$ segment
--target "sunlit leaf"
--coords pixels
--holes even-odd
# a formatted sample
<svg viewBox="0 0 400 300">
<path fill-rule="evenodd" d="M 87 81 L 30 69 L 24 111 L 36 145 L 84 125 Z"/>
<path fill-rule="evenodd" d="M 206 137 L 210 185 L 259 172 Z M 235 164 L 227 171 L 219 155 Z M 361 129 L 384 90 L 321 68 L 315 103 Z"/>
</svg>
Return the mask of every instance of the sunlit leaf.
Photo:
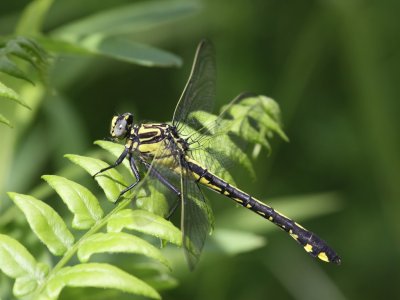
<svg viewBox="0 0 400 300">
<path fill-rule="evenodd" d="M 30 277 L 20 277 L 16 278 L 15 283 L 13 287 L 13 294 L 18 297 L 28 295 L 33 292 L 37 288 L 38 284 L 37 280 L 34 279 Z"/>
<path fill-rule="evenodd" d="M 73 236 L 62 219 L 53 208 L 41 201 L 36 199 L 32 196 L 8 192 L 8 195 L 21 210 L 24 214 L 32 230 L 37 236 L 48 248 L 54 255 L 61 255 L 67 251 L 75 241 Z"/>
<path fill-rule="evenodd" d="M 93 254 L 106 252 L 111 253 L 117 253 L 119 252 L 141 254 L 159 261 L 164 265 L 169 266 L 168 262 L 157 248 L 142 239 L 127 233 L 119 232 L 111 232 L 107 233 L 97 233 L 84 240 L 80 246 L 78 252 L 78 258 L 83 262 L 87 262 Z"/>
<path fill-rule="evenodd" d="M 88 229 L 99 220 L 103 217 L 103 211 L 101 208 L 97 199 L 88 189 L 81 185 L 62 177 L 53 175 L 45 175 L 41 177 L 57 192 L 69 209 L 74 214 L 73 227 L 79 229 Z"/>
<path fill-rule="evenodd" d="M 133 230 L 148 234 L 167 241 L 177 245 L 181 245 L 182 241 L 181 234 L 180 230 L 174 226 L 171 222 L 159 216 L 143 210 L 138 210 L 124 209 L 113 215 L 108 222 L 107 227 L 109 232 L 119 232 L 124 228 Z"/>
<path fill-rule="evenodd" d="M 65 267 L 58 272 L 51 278 L 46 286 L 45 292 L 48 299 L 56 299 L 59 295 L 64 287 L 91 287 L 116 289 L 125 292 L 144 296 L 155 299 L 160 299 L 160 295 L 150 286 L 141 280 L 127 273 L 116 267 L 107 264 L 95 263 L 87 263 L 69 267 Z"/>
<path fill-rule="evenodd" d="M 37 286 L 38 282 L 42 281 L 48 271 L 48 266 L 41 263 L 37 263 L 33 256 L 29 253 L 27 249 L 16 240 L 6 235 L 0 234 L 0 270 L 8 276 L 16 279 L 16 281 L 13 290 L 15 296 L 22 296 L 31 293 Z"/>
<path fill-rule="evenodd" d="M 164 217 L 168 215 L 170 211 L 169 202 L 167 199 L 167 194 L 165 194 L 170 192 L 169 191 L 165 191 L 166 189 L 161 183 L 156 181 L 158 179 L 154 179 L 154 181 L 146 181 L 145 184 L 141 185 L 140 189 L 135 191 L 135 206 L 140 209 L 142 209 L 154 214 Z"/>
</svg>

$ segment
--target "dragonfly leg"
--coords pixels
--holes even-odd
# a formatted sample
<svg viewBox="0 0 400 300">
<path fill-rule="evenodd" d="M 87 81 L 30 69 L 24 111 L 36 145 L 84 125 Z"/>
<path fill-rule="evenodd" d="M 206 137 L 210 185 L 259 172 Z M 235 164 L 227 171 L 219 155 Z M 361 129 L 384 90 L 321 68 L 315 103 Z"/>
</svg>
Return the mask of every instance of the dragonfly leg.
<svg viewBox="0 0 400 300">
<path fill-rule="evenodd" d="M 102 169 L 93 175 L 92 176 L 93 178 L 97 176 L 98 174 L 103 173 L 103 172 L 116 167 L 122 163 L 125 158 L 128 154 L 129 152 L 129 148 L 125 148 L 121 155 L 118 158 L 113 164 L 107 167 Z"/>
<path fill-rule="evenodd" d="M 166 217 L 166 219 L 170 219 L 170 218 L 174 213 L 179 206 L 181 202 L 181 192 L 161 174 L 155 169 L 150 167 L 152 165 L 143 159 L 141 159 L 141 161 L 146 168 L 150 173 L 150 175 L 156 178 L 169 189 L 174 193 L 177 195 L 177 199 L 173 206 Z"/>
<path fill-rule="evenodd" d="M 130 152 L 128 156 L 128 157 L 130 164 L 131 169 L 136 179 L 136 181 L 120 192 L 120 194 L 118 198 L 115 202 L 116 205 L 120 200 L 123 195 L 127 192 L 135 187 L 139 182 L 141 180 L 139 172 L 137 168 L 136 163 L 132 154 Z"/>
</svg>

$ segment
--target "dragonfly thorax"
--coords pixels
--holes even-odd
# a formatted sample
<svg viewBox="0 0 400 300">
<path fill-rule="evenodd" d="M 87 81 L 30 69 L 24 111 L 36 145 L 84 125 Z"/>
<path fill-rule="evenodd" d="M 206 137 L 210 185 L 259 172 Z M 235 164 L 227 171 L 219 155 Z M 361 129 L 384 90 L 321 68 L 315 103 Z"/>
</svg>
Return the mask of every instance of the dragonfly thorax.
<svg viewBox="0 0 400 300">
<path fill-rule="evenodd" d="M 153 156 L 162 151 L 166 148 L 172 152 L 178 151 L 184 153 L 188 148 L 187 142 L 184 139 L 180 138 L 175 127 L 165 123 L 147 123 L 143 124 L 138 124 L 134 125 L 128 138 L 128 143 L 132 145 L 132 149 L 136 149 L 141 153 L 147 155 Z"/>
</svg>

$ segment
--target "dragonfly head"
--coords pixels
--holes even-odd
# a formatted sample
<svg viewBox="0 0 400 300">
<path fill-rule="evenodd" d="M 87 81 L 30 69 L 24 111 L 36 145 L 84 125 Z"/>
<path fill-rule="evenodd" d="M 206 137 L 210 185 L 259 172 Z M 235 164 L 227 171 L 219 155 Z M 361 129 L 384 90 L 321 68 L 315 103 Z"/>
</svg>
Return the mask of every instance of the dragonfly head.
<svg viewBox="0 0 400 300">
<path fill-rule="evenodd" d="M 133 121 L 133 115 L 130 113 L 123 113 L 125 114 L 118 115 L 113 117 L 111 123 L 110 133 L 113 138 L 118 139 L 122 139 L 126 137 L 129 134 L 132 127 Z"/>
</svg>

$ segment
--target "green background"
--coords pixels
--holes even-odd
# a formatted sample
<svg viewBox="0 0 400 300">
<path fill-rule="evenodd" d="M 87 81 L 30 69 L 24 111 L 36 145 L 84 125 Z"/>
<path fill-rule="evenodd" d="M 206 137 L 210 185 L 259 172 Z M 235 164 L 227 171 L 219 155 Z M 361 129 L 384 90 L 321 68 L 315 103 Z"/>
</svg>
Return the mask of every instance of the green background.
<svg viewBox="0 0 400 300">
<path fill-rule="evenodd" d="M 132 39 L 168 50 L 184 58 L 182 68 L 146 68 L 101 57 L 69 56 L 53 56 L 54 67 L 48 79 L 52 89 L 16 142 L 12 153 L 7 153 L 9 166 L 1 166 L 1 209 L 7 208 L 6 190 L 27 193 L 39 184 L 41 175 L 55 173 L 69 163 L 62 156 L 66 153 L 83 154 L 94 148 L 92 141 L 108 136 L 110 118 L 116 112 L 132 111 L 139 120 L 169 121 L 186 80 L 197 43 L 204 36 L 215 44 L 218 71 L 216 108 L 222 106 L 244 90 L 270 96 L 280 104 L 285 131 L 291 141 L 287 144 L 275 138 L 270 156 L 264 150 L 255 162 L 256 179 L 239 171 L 233 172 L 240 187 L 284 212 L 326 240 L 342 257 L 342 266 L 326 264 L 311 258 L 283 233 L 263 220 L 250 221 L 257 217 L 221 197 L 210 196 L 216 219 L 216 230 L 230 229 L 251 230 L 267 238 L 267 245 L 238 255 L 220 255 L 211 239 L 197 269 L 190 273 L 184 265 L 182 252 L 176 260 L 182 260 L 172 273 L 180 282 L 176 288 L 161 293 L 165 299 L 394 299 L 399 293 L 400 212 L 399 97 L 400 43 L 398 13 L 400 5 L 399 1 L 264 1 L 202 1 L 202 8 L 198 13 L 150 30 L 132 35 Z M 130 1 L 69 1 L 55 1 L 43 27 L 48 31 L 62 23 L 102 10 L 106 10 Z M 0 34 L 10 34 L 27 1 L 3 1 L 0 5 Z M 2 125 L 1 134 L 7 135 L 13 130 Z M 226 242 L 241 244 L 240 239 Z"/>
</svg>

